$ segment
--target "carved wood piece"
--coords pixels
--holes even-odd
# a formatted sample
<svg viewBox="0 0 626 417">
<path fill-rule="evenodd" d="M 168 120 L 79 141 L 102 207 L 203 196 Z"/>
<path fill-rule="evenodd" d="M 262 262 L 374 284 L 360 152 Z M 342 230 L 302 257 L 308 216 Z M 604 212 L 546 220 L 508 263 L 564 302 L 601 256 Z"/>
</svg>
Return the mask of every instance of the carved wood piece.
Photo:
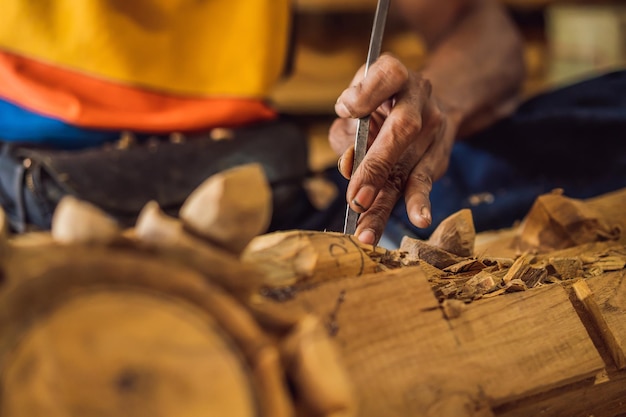
<svg viewBox="0 0 626 417">
<path fill-rule="evenodd" d="M 162 257 L 173 261 L 177 261 L 200 272 L 214 282 L 229 290 L 238 296 L 247 297 L 258 291 L 261 285 L 263 273 L 258 269 L 250 265 L 242 264 L 233 254 L 211 244 L 187 232 L 180 220 L 167 215 L 163 213 L 156 202 L 149 202 L 139 214 L 133 233 L 134 237 L 150 248 L 158 252 Z"/>
<path fill-rule="evenodd" d="M 103 211 L 92 204 L 68 195 L 62 198 L 55 210 L 52 218 L 51 231 L 52 236 L 55 241 L 65 244 L 78 243 L 86 244 L 103 243 L 110 243 L 121 236 L 121 229 L 115 220 L 109 216 Z"/>
<path fill-rule="evenodd" d="M 377 263 L 370 258 L 362 244 L 352 236 L 348 236 L 341 233 L 298 231 L 288 231 L 271 233 L 254 238 L 240 257 L 245 264 L 252 265 L 266 273 L 266 280 L 262 283 L 270 288 L 294 287 L 299 288 L 332 279 L 338 279 L 344 277 L 358 276 L 377 271 Z"/>
<path fill-rule="evenodd" d="M 522 249 L 532 248 L 542 252 L 570 247 L 592 242 L 607 240 L 618 240 L 621 236 L 621 228 L 605 218 L 591 206 L 583 201 L 566 197 L 557 192 L 538 197 L 520 227 L 519 233 Z"/>
<path fill-rule="evenodd" d="M 325 417 L 349 417 L 356 416 L 356 406 L 354 399 L 352 384 L 343 367 L 342 360 L 334 344 L 317 317 L 310 315 L 305 315 L 292 331 L 283 341 L 283 349 L 285 353 L 286 368 L 292 379 L 297 392 L 296 396 L 302 403 L 300 409 L 305 411 L 305 415 Z"/>
<path fill-rule="evenodd" d="M 242 251 L 252 238 L 266 231 L 271 219 L 271 190 L 265 176 L 262 166 L 258 164 L 248 164 L 223 171 L 210 177 L 191 193 L 180 210 L 180 216 L 185 226 L 195 233 L 237 254 Z"/>
<path fill-rule="evenodd" d="M 474 249 L 476 234 L 474 226 L 472 214 L 470 209 L 464 209 L 453 214 L 442 221 L 437 227 L 428 240 L 429 244 L 445 251 L 461 257 L 470 257 L 474 255 Z"/>
</svg>

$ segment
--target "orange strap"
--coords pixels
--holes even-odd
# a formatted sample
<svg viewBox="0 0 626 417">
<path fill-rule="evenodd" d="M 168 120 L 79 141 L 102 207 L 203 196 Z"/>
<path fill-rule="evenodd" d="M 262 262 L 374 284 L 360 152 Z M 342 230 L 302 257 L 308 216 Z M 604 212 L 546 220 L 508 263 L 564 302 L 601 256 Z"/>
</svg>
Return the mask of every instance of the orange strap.
<svg viewBox="0 0 626 417">
<path fill-rule="evenodd" d="M 44 115 L 56 118 L 77 126 L 93 128 L 131 130 L 149 132 L 188 131 L 239 125 L 276 118 L 276 112 L 260 99 L 254 99 L 221 97 L 211 98 L 186 97 L 148 91 L 90 77 L 78 72 L 64 69 L 13 54 L 0 51 L 0 97 L 27 109 Z"/>
</svg>

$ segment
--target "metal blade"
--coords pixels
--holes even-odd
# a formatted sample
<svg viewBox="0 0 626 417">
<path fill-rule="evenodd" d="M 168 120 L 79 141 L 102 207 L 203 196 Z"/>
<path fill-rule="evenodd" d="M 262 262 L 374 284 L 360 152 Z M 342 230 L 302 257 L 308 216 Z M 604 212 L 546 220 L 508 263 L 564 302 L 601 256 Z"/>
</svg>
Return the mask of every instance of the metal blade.
<svg viewBox="0 0 626 417">
<path fill-rule="evenodd" d="M 370 65 L 373 64 L 380 55 L 385 25 L 389 8 L 390 0 L 378 0 L 377 8 L 375 14 L 365 69 L 365 75 L 367 75 Z M 365 156 L 368 141 L 370 116 L 366 116 L 358 120 L 356 137 L 355 142 L 355 151 L 352 173 L 353 175 Z M 352 210 L 347 204 L 344 228 L 344 234 L 354 234 L 355 232 L 359 214 Z"/>
</svg>

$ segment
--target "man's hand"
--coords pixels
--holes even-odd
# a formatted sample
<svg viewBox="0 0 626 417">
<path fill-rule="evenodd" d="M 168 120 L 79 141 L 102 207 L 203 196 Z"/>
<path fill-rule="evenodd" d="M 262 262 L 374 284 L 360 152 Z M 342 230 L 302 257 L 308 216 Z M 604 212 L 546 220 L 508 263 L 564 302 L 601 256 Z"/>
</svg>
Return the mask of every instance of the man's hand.
<svg viewBox="0 0 626 417">
<path fill-rule="evenodd" d="M 363 68 L 356 76 L 350 87 L 341 94 L 334 109 L 340 118 L 335 121 L 330 130 L 330 143 L 334 150 L 341 155 L 339 169 L 343 176 L 351 179 L 346 198 L 352 209 L 360 213 L 356 234 L 360 241 L 375 245 L 380 239 L 391 212 L 397 201 L 404 195 L 409 219 L 417 227 L 429 227 L 432 218 L 429 197 L 433 182 L 442 176 L 447 168 L 458 122 L 443 111 L 433 94 L 430 82 L 417 73 L 409 70 L 397 59 L 389 55 L 383 55 L 369 68 L 367 77 L 363 78 Z M 351 178 L 354 153 L 354 142 L 356 131 L 356 119 L 371 114 L 370 131 L 367 154 Z"/>
<path fill-rule="evenodd" d="M 352 208 L 361 214 L 356 231 L 357 238 L 366 243 L 377 244 L 395 204 L 404 194 L 409 219 L 416 227 L 427 227 L 432 221 L 429 197 L 433 182 L 443 176 L 447 168 L 454 141 L 457 137 L 470 135 L 512 112 L 518 103 L 518 95 L 524 76 L 522 39 L 502 4 L 496 0 L 398 0 L 395 4 L 406 21 L 420 34 L 428 49 L 428 55 L 420 73 L 410 71 L 398 59 L 384 54 L 369 68 L 367 78 L 363 79 L 363 69 L 357 74 L 350 87 L 341 94 L 334 109 L 340 118 L 331 126 L 330 141 L 335 151 L 342 156 L 339 167 L 343 176 L 350 177 L 353 160 L 356 118 L 371 114 L 369 151 L 351 179 L 346 198 Z"/>
</svg>

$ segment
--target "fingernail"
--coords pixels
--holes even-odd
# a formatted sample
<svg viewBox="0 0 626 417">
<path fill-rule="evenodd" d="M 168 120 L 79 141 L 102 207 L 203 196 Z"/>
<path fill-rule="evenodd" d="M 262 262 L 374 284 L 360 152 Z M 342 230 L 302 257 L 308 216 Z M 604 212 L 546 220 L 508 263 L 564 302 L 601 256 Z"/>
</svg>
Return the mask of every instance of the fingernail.
<svg viewBox="0 0 626 417">
<path fill-rule="evenodd" d="M 373 187 L 369 186 L 364 186 L 359 190 L 357 194 L 352 201 L 352 205 L 353 204 L 363 212 L 369 209 L 373 202 L 375 198 L 375 191 Z"/>
<path fill-rule="evenodd" d="M 337 167 L 340 172 L 341 172 L 341 167 L 343 155 L 341 156 L 340 156 L 337 163 Z"/>
<path fill-rule="evenodd" d="M 427 206 L 423 206 L 420 213 L 421 217 L 425 220 L 426 220 L 429 225 L 432 223 L 432 218 L 430 210 Z"/>
<path fill-rule="evenodd" d="M 371 245 L 374 245 L 376 240 L 376 236 L 373 230 L 371 229 L 366 229 L 359 233 L 357 237 L 360 242 Z"/>
<path fill-rule="evenodd" d="M 344 117 L 350 117 L 351 115 L 348 109 L 345 105 L 341 100 L 341 98 L 339 98 L 336 103 L 335 106 L 335 111 L 339 116 Z"/>
</svg>

